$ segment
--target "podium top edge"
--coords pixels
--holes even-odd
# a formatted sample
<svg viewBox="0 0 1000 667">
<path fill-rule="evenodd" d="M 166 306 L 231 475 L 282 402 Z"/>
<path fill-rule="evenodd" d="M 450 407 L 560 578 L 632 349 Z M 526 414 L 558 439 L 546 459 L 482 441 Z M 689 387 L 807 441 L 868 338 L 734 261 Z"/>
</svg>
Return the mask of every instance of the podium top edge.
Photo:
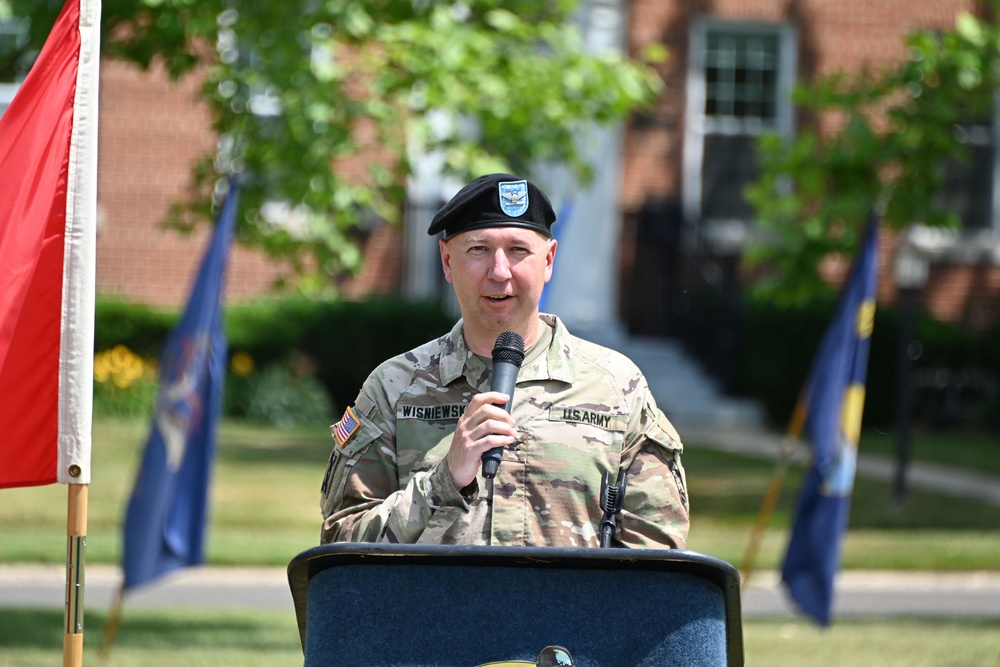
<svg viewBox="0 0 1000 667">
<path fill-rule="evenodd" d="M 488 561 L 535 562 L 590 563 L 595 564 L 625 561 L 699 564 L 720 569 L 738 576 L 737 570 L 729 563 L 719 558 L 699 552 L 673 549 L 609 549 L 467 545 L 424 545 L 345 542 L 319 545 L 303 551 L 294 557 L 288 565 L 288 573 L 315 559 L 329 559 L 334 562 L 349 562 L 359 558 L 373 557 L 382 558 L 401 557 L 411 559 L 432 561 L 440 559 L 457 563 L 463 561 L 482 563 L 484 559 Z"/>
<path fill-rule="evenodd" d="M 307 549 L 293 558 L 287 567 L 288 579 L 294 589 L 303 586 L 316 574 L 330 568 L 361 563 L 444 565 L 448 566 L 543 567 L 574 569 L 615 569 L 620 568 L 683 571 L 709 579 L 729 594 L 740 589 L 740 576 L 735 567 L 722 559 L 695 551 L 664 549 L 611 549 L 454 545 L 425 545 L 358 543 L 332 543 Z"/>
</svg>

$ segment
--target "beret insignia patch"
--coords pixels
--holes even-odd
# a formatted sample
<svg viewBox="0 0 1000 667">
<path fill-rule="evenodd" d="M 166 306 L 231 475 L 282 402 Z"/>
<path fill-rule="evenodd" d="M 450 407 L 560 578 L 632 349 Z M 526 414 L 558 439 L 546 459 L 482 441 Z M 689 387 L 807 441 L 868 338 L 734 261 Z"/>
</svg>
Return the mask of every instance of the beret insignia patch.
<svg viewBox="0 0 1000 667">
<path fill-rule="evenodd" d="M 511 217 L 521 217 L 528 209 L 528 189 L 526 180 L 522 180 L 511 182 L 500 182 L 498 185 L 500 207 L 503 213 Z"/>
</svg>

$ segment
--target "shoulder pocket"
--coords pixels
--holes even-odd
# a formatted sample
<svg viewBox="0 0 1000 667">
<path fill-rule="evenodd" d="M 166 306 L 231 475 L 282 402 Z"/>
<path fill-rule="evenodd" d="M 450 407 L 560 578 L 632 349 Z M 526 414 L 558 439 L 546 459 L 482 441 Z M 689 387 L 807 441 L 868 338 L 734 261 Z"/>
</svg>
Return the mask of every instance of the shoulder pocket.
<svg viewBox="0 0 1000 667">
<path fill-rule="evenodd" d="M 683 446 L 678 433 L 663 412 L 647 404 L 646 408 L 648 420 L 644 434 L 647 438 L 663 448 L 667 453 L 666 462 L 674 481 L 681 502 L 687 510 L 689 506 L 686 484 L 686 475 L 682 464 L 681 457 Z M 649 414 L 652 409 L 653 413 Z"/>
<path fill-rule="evenodd" d="M 356 426 L 352 425 L 349 437 L 345 440 L 336 432 L 343 422 L 339 422 L 331 427 L 334 443 L 321 487 L 321 506 L 324 517 L 327 516 L 340 506 L 347 477 L 352 468 L 368 449 L 372 443 L 381 436 L 380 430 L 363 417 L 358 416 Z"/>
<path fill-rule="evenodd" d="M 669 451 L 680 453 L 684 450 L 679 434 L 663 412 L 647 403 L 644 409 L 646 413 L 646 426 L 643 433 L 646 437 L 656 442 Z"/>
</svg>

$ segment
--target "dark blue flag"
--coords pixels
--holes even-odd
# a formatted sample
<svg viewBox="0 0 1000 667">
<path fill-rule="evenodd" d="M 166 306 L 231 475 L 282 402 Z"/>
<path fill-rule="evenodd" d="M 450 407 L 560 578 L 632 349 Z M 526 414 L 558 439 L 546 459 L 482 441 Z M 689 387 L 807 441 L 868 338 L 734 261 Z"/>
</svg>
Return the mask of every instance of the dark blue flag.
<svg viewBox="0 0 1000 667">
<path fill-rule="evenodd" d="M 160 361 L 160 383 L 151 431 L 125 517 L 123 555 L 124 589 L 142 585 L 170 571 L 203 562 L 205 525 L 208 512 L 209 489 L 215 449 L 215 430 L 223 395 L 227 346 L 222 324 L 222 297 L 239 196 L 235 182 L 231 186 L 216 223 L 213 238 L 204 258 L 182 319 L 166 341 Z"/>
<path fill-rule="evenodd" d="M 833 319 L 822 341 L 799 407 L 804 412 L 806 437 L 813 446 L 814 462 L 803 483 L 782 572 L 782 579 L 791 598 L 801 610 L 824 626 L 830 623 L 834 577 L 839 567 L 841 538 L 847 524 L 854 481 L 863 408 L 869 347 L 874 321 L 878 255 L 878 222 L 873 217 Z"/>
<path fill-rule="evenodd" d="M 567 198 L 563 203 L 558 213 L 557 218 L 560 223 L 557 229 L 553 231 L 553 238 L 560 242 L 563 231 L 566 227 L 571 217 L 574 206 L 574 202 L 572 198 Z M 552 288 L 551 286 L 556 273 L 553 271 L 550 281 L 543 286 L 543 290 L 539 300 L 539 310 L 542 312 L 547 312 L 549 298 Z"/>
</svg>

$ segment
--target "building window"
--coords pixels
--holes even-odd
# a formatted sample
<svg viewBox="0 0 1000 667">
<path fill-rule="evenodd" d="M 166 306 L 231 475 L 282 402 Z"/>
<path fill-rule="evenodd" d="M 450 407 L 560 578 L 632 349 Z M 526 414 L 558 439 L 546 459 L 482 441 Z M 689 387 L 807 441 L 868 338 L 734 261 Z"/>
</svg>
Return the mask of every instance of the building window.
<svg viewBox="0 0 1000 667">
<path fill-rule="evenodd" d="M 6 110 L 37 55 L 37 52 L 28 52 L 28 24 L 26 19 L 14 17 L 0 18 L 0 116 Z"/>
<path fill-rule="evenodd" d="M 740 33 L 720 30 L 709 31 L 706 37 L 704 60 L 705 92 L 705 117 L 713 118 L 752 119 L 763 123 L 771 123 L 776 116 L 777 100 L 778 42 L 776 35 L 766 34 Z"/>
<path fill-rule="evenodd" d="M 757 178 L 756 142 L 761 133 L 775 131 L 790 136 L 793 128 L 793 111 L 790 95 L 794 80 L 796 57 L 795 30 L 789 25 L 724 21 L 702 16 L 692 22 L 687 81 L 687 100 L 684 163 L 684 206 L 686 219 L 708 225 L 745 224 L 753 218 L 753 210 L 743 195 L 743 188 Z"/>
<path fill-rule="evenodd" d="M 10 104 L 19 86 L 18 84 L 6 83 L 0 83 L 0 116 L 2 116 L 6 109 Z"/>
<path fill-rule="evenodd" d="M 943 210 L 949 210 L 958 214 L 963 230 L 973 231 L 994 228 L 993 199 L 994 184 L 997 177 L 994 134 L 997 130 L 987 122 L 959 125 L 954 128 L 955 136 L 965 147 L 967 152 L 964 159 L 951 159 L 944 164 L 944 182 L 937 196 L 936 205 Z"/>
</svg>

